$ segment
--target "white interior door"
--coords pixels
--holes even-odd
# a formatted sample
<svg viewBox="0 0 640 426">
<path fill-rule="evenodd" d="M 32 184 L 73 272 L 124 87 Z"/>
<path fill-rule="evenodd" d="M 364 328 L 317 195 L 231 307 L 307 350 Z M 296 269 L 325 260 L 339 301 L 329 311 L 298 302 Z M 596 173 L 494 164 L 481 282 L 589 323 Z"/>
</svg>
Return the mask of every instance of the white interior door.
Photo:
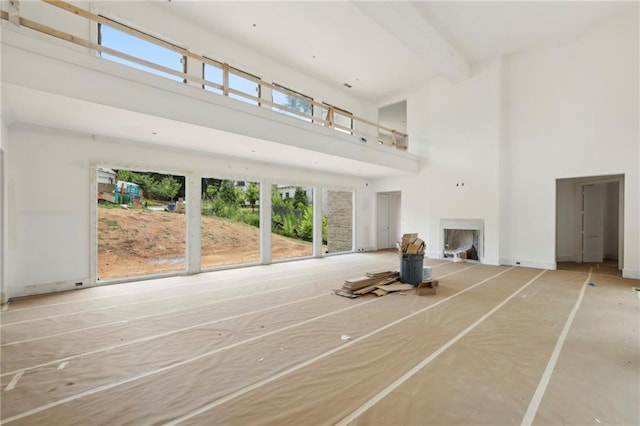
<svg viewBox="0 0 640 426">
<path fill-rule="evenodd" d="M 582 216 L 583 220 L 582 233 L 583 238 L 582 257 L 582 262 L 595 263 L 603 263 L 604 249 L 603 227 L 604 223 L 603 198 L 603 184 L 587 185 L 583 186 L 582 197 Z"/>
<path fill-rule="evenodd" d="M 389 248 L 390 221 L 389 223 L 390 198 L 388 194 L 377 194 L 377 250 Z"/>
</svg>

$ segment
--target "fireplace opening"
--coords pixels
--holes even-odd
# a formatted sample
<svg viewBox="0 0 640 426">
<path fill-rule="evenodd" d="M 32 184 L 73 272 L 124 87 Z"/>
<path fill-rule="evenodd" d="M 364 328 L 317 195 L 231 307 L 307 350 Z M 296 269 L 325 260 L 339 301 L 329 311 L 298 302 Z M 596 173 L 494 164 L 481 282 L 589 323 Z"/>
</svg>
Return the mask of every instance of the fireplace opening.
<svg viewBox="0 0 640 426">
<path fill-rule="evenodd" d="M 460 229 L 444 229 L 444 258 L 453 258 L 454 261 L 470 260 L 479 261 L 479 234 L 478 230 Z"/>
<path fill-rule="evenodd" d="M 441 239 L 439 249 L 441 258 L 453 258 L 454 261 L 461 261 L 465 260 L 483 262 L 484 256 L 484 219 L 470 219 L 449 218 L 440 220 Z"/>
</svg>

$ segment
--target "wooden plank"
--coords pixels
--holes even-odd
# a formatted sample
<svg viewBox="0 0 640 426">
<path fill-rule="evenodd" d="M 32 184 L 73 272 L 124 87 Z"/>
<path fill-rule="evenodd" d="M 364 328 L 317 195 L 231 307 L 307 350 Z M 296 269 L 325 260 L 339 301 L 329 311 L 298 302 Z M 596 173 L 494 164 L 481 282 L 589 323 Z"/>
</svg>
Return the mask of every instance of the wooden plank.
<svg viewBox="0 0 640 426">
<path fill-rule="evenodd" d="M 369 286 L 353 292 L 353 293 L 359 295 L 363 295 L 372 292 L 377 288 L 377 284 L 375 284 L 370 286 Z"/>
<path fill-rule="evenodd" d="M 341 296 L 349 298 L 355 298 L 360 297 L 360 296 L 344 290 L 340 289 L 334 291 L 335 294 Z"/>
<path fill-rule="evenodd" d="M 381 289 L 387 292 L 391 292 L 402 291 L 413 290 L 414 286 L 410 284 L 396 283 L 397 284 L 379 285 L 377 288 Z"/>
<path fill-rule="evenodd" d="M 228 96 L 229 94 L 229 65 L 225 63 L 224 65 L 223 63 L 223 92 L 224 96 Z"/>
<path fill-rule="evenodd" d="M 333 106 L 329 106 L 327 112 L 327 118 L 329 128 L 334 126 L 334 108 Z"/>
<path fill-rule="evenodd" d="M 17 0 L 10 0 L 8 3 L 8 20 L 13 24 L 19 26 L 20 24 L 19 1 Z"/>
<path fill-rule="evenodd" d="M 389 293 L 388 292 L 382 289 L 378 288 L 377 289 L 373 291 L 373 293 L 380 297 L 381 296 L 385 296 Z"/>
</svg>

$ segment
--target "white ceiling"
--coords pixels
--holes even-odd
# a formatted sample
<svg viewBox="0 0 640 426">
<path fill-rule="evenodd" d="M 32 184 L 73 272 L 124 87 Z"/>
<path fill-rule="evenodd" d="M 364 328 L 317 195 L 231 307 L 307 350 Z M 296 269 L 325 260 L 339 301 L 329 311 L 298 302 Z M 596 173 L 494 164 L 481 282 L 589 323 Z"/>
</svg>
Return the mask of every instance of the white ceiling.
<svg viewBox="0 0 640 426">
<path fill-rule="evenodd" d="M 215 33 L 291 66 L 336 87 L 348 83 L 352 85 L 351 94 L 374 102 L 408 89 L 437 74 L 447 55 L 458 55 L 469 64 L 550 42 L 565 40 L 611 16 L 634 7 L 634 2 L 530 1 L 428 1 L 410 2 L 400 1 L 384 2 L 320 1 L 209 1 L 174 0 L 160 4 L 172 12 L 206 28 Z M 436 38 L 441 38 L 446 49 L 427 50 L 431 55 L 420 54 L 420 44 L 438 46 Z M 399 12 L 383 14 L 384 21 L 367 12 L 385 6 Z M 412 44 L 406 37 L 411 34 L 415 36 Z"/>
<path fill-rule="evenodd" d="M 637 7 L 637 2 L 605 1 L 577 1 L 505 1 L 485 2 L 463 1 L 417 2 L 418 8 L 429 20 L 469 62 L 473 63 L 530 48 L 544 43 L 561 42 L 574 38 L 591 27 L 615 15 Z"/>
<path fill-rule="evenodd" d="M 292 1 L 207 1 L 174 0 L 156 4 L 238 42 L 361 98 L 373 101 L 387 98 L 422 83 L 429 77 L 457 68 L 463 75 L 465 65 L 546 43 L 570 40 L 597 23 L 615 14 L 637 8 L 638 3 L 606 2 L 402 2 Z M 398 175 L 399 171 L 367 163 L 319 153 L 310 156 L 298 148 L 216 130 L 14 86 L 2 84 L 2 114 L 6 123 L 22 122 L 202 152 L 208 152 L 247 160 L 371 178 Z M 344 82 L 352 83 L 353 89 L 342 88 Z M 452 61 L 451 57 L 459 58 L 462 64 Z M 428 49 L 420 49 L 422 41 Z M 413 40 L 406 40 L 413 33 Z"/>
</svg>

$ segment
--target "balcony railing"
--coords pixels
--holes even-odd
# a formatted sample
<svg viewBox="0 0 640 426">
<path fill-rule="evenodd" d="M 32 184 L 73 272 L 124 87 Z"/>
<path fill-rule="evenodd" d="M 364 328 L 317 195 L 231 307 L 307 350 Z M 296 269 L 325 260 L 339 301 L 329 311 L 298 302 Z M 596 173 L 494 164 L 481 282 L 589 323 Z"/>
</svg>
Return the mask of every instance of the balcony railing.
<svg viewBox="0 0 640 426">
<path fill-rule="evenodd" d="M 234 68 L 228 64 L 219 62 L 154 37 L 143 32 L 62 1 L 42 0 L 43 2 L 88 20 L 117 29 L 119 31 L 157 45 L 191 59 L 217 68 L 222 71 L 222 84 L 157 64 L 103 45 L 86 40 L 68 33 L 19 16 L 18 0 L 12 0 L 9 4 L 9 11 L 1 11 L 1 18 L 13 23 L 86 48 L 122 59 L 129 62 L 179 78 L 186 83 L 191 82 L 214 89 L 220 93 L 210 92 L 213 96 L 232 96 L 236 99 L 240 98 L 288 115 L 292 115 L 311 123 L 354 135 L 364 142 L 370 140 L 406 151 L 408 142 L 408 134 L 383 126 L 330 105 L 321 103 L 282 87 L 265 81 Z M 289 97 L 313 105 L 314 115 L 270 100 L 238 90 L 229 86 L 229 75 L 236 75 L 253 82 L 264 88 L 284 93 Z M 337 115 L 343 118 L 351 119 L 353 124 L 352 128 L 336 123 Z"/>
</svg>

